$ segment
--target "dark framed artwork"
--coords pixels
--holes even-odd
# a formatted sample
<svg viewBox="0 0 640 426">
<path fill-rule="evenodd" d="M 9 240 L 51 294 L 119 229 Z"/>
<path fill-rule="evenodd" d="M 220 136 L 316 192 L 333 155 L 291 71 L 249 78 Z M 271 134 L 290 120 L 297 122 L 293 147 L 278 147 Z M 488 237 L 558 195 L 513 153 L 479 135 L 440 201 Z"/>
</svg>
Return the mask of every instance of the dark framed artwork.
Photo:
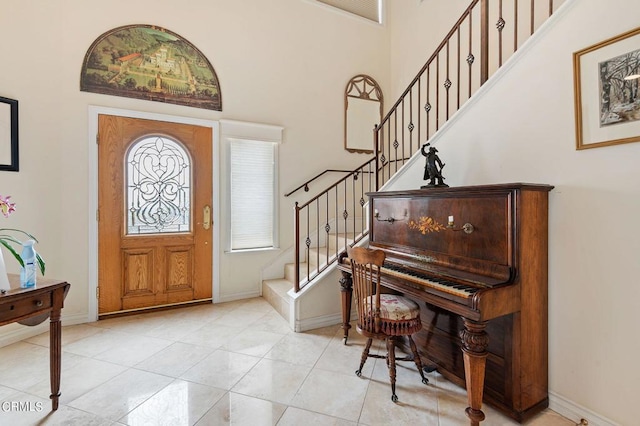
<svg viewBox="0 0 640 426">
<path fill-rule="evenodd" d="M 640 141 L 640 27 L 573 53 L 576 135 L 576 146 L 578 150 Z"/>
<path fill-rule="evenodd" d="M 142 99 L 221 111 L 222 107 L 220 85 L 215 71 L 206 57 L 192 44 L 180 36 L 164 28 L 150 25 L 129 25 L 113 29 L 103 34 L 95 40 L 86 53 L 82 66 L 80 82 L 81 91 Z"/>
<path fill-rule="evenodd" d="M 0 171 L 19 171 L 18 131 L 18 101 L 8 98 L 0 97 Z"/>
</svg>

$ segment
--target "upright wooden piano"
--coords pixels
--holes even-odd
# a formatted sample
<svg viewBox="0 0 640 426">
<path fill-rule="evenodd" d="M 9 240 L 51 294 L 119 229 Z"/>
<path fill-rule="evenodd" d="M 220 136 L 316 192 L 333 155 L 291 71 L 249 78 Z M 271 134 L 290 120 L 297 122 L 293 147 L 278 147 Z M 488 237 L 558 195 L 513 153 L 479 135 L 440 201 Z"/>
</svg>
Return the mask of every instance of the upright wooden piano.
<svg viewBox="0 0 640 426">
<path fill-rule="evenodd" d="M 465 409 L 471 425 L 477 425 L 486 417 L 481 409 L 483 400 L 520 422 L 525 421 L 548 406 L 548 298 L 547 293 L 548 247 L 548 193 L 554 187 L 547 185 L 515 183 L 508 184 L 369 193 L 370 247 L 384 250 L 387 256 L 381 278 L 385 287 L 411 298 L 420 304 L 423 330 L 414 337 L 424 362 L 435 366 L 444 377 L 467 388 L 469 408 Z M 348 258 L 342 257 L 340 261 L 345 344 L 348 336 L 351 307 L 351 278 Z"/>
</svg>

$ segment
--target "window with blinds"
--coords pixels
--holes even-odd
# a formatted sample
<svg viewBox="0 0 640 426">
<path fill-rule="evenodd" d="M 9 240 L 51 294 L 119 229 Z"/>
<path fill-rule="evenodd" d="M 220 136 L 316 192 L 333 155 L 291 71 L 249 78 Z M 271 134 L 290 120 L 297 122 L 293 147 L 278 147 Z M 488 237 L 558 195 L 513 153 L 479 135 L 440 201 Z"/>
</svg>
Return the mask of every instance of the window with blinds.
<svg viewBox="0 0 640 426">
<path fill-rule="evenodd" d="M 321 3 L 334 7 L 335 7 L 348 12 L 370 20 L 378 23 L 382 23 L 382 0 L 315 0 Z"/>
<path fill-rule="evenodd" d="M 283 135 L 283 127 L 265 124 L 222 119 L 220 123 L 221 140 L 225 158 L 224 173 L 226 177 L 226 191 L 225 210 L 227 237 L 225 241 L 226 252 L 239 252 L 251 250 L 266 250 L 278 248 L 279 244 L 278 231 L 279 216 L 278 201 L 278 151 Z"/>
<path fill-rule="evenodd" d="M 229 139 L 230 160 L 231 228 L 231 250 L 241 250 L 267 248 L 274 247 L 276 184 L 276 143 L 271 142 L 234 139 Z"/>
</svg>

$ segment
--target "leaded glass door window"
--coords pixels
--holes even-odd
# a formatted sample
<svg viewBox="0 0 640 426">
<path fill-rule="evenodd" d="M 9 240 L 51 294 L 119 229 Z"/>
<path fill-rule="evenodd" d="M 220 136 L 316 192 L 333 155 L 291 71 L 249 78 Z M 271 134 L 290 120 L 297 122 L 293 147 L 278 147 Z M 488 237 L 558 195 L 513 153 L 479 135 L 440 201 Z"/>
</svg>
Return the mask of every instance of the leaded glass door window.
<svg viewBox="0 0 640 426">
<path fill-rule="evenodd" d="M 180 142 L 165 136 L 154 135 L 143 137 L 131 145 L 126 157 L 127 235 L 191 232 L 191 201 L 191 160 L 187 152 Z"/>
</svg>

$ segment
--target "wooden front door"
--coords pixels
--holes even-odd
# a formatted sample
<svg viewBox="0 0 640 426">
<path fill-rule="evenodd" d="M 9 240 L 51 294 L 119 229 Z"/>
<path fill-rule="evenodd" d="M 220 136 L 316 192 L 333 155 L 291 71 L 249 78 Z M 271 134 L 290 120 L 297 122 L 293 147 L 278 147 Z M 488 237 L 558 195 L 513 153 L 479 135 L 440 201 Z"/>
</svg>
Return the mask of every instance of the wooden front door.
<svg viewBox="0 0 640 426">
<path fill-rule="evenodd" d="M 207 127 L 105 115 L 98 115 L 98 295 L 99 316 L 126 311 L 199 301 L 210 300 L 212 296 L 212 129 Z"/>
</svg>

